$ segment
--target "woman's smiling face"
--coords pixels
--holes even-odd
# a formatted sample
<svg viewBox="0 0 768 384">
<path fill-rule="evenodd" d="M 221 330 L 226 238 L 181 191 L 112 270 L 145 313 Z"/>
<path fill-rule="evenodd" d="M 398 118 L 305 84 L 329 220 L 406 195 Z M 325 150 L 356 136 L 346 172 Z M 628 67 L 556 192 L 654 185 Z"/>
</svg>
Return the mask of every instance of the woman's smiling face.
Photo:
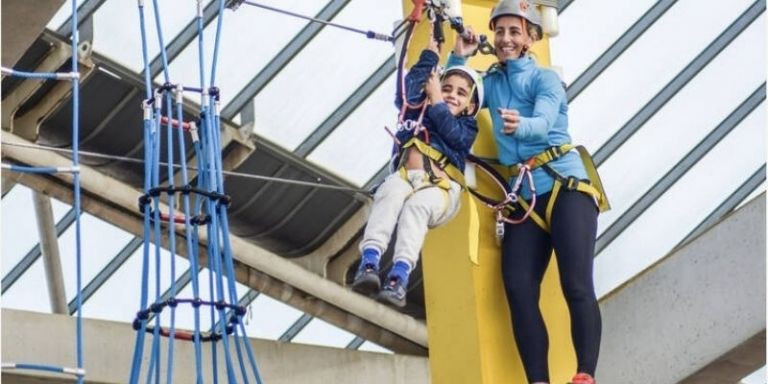
<svg viewBox="0 0 768 384">
<path fill-rule="evenodd" d="M 519 58 L 530 46 L 533 42 L 530 36 L 524 28 L 523 19 L 517 16 L 500 16 L 495 20 L 493 25 L 495 53 L 500 63 L 507 60 Z"/>
</svg>

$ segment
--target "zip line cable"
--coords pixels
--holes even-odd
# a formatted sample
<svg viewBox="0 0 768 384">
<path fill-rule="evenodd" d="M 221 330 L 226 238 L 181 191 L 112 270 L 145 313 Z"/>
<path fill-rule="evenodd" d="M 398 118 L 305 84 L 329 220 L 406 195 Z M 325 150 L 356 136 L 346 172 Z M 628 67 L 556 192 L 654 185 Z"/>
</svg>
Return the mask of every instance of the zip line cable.
<svg viewBox="0 0 768 384">
<path fill-rule="evenodd" d="M 240 1 L 236 0 L 234 1 L 230 1 L 227 7 L 234 10 L 242 4 L 246 4 L 252 6 L 295 17 L 330 26 L 356 33 L 363 34 L 368 38 L 385 41 L 392 42 L 395 40 L 392 36 L 368 30 L 368 31 L 320 19 L 307 16 L 282 9 L 250 1 Z"/>
<path fill-rule="evenodd" d="M 369 190 L 358 188 L 327 184 L 322 183 L 320 178 L 315 182 L 261 175 L 232 171 L 222 170 L 223 175 L 263 181 L 267 181 L 285 184 L 343 191 L 347 191 L 361 194 L 368 198 L 372 198 Z M 146 162 L 141 159 L 115 155 L 110 155 L 96 152 L 84 151 L 79 151 L 81 156 L 139 164 L 143 164 Z M 0 143 L 1 145 L 40 150 L 45 150 L 54 152 L 71 153 L 70 149 L 33 144 L 17 143 Z M 199 167 L 187 166 L 186 169 L 194 171 L 200 171 Z M 176 169 L 182 169 L 182 164 L 171 164 Z M 158 163 L 163 166 L 169 165 L 164 162 Z"/>
</svg>

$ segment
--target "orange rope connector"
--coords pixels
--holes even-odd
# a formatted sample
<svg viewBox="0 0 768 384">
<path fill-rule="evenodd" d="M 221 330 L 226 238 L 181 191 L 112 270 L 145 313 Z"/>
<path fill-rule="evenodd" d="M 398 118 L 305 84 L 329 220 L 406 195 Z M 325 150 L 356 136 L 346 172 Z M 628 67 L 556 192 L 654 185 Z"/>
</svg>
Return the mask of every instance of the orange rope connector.
<svg viewBox="0 0 768 384">
<path fill-rule="evenodd" d="M 186 131 L 190 131 L 190 123 L 186 122 L 181 122 L 181 128 Z M 171 121 L 171 125 L 175 128 L 179 128 L 180 122 L 176 119 L 172 119 Z M 161 124 L 166 125 L 167 127 L 169 121 L 168 117 L 162 115 L 161 120 Z"/>
<path fill-rule="evenodd" d="M 421 15 L 423 14 L 426 4 L 426 0 L 413 0 L 414 6 L 414 8 L 410 15 L 408 16 L 408 20 L 414 22 L 420 22 L 421 20 Z"/>
<path fill-rule="evenodd" d="M 183 224 L 187 222 L 186 216 L 182 215 L 174 215 L 172 220 L 170 214 L 160 212 L 160 217 L 161 221 L 168 222 L 173 221 L 175 223 Z"/>
</svg>

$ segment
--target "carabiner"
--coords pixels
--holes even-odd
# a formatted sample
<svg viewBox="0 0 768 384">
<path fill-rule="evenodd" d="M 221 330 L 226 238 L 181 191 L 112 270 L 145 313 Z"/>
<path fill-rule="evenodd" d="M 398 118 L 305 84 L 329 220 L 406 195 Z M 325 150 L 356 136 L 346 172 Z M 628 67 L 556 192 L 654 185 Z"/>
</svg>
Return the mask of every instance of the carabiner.
<svg viewBox="0 0 768 384">
<path fill-rule="evenodd" d="M 497 211 L 497 216 L 495 230 L 496 240 L 496 244 L 500 246 L 502 245 L 504 234 L 505 233 L 504 226 L 504 222 L 500 211 Z"/>
</svg>

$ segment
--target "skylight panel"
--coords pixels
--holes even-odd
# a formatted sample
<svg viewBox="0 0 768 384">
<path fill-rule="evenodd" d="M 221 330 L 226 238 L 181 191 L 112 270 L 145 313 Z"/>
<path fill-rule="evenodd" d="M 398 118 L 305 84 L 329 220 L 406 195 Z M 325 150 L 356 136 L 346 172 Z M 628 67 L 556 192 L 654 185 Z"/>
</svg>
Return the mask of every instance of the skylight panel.
<svg viewBox="0 0 768 384">
<path fill-rule="evenodd" d="M 355 336 L 355 335 L 332 325 L 322 320 L 315 318 L 295 336 L 292 342 L 297 343 L 311 344 L 331 347 L 344 348 Z"/>
<path fill-rule="evenodd" d="M 675 5 L 628 49 L 570 104 L 570 131 L 575 142 L 583 144 L 594 152 L 609 138 L 727 27 L 751 5 L 753 1 L 735 0 L 726 6 L 703 6 L 699 0 L 680 0 Z"/>
<path fill-rule="evenodd" d="M 119 228 L 87 213 L 83 213 L 81 217 L 81 256 L 82 288 L 114 257 L 133 236 Z M 59 249 L 63 275 L 68 302 L 76 296 L 76 245 L 75 240 L 76 228 L 74 224 L 59 237 Z"/>
<path fill-rule="evenodd" d="M 138 7 L 136 1 L 105 1 L 94 15 L 93 46 L 94 50 L 138 73 L 144 70 L 142 54 L 140 20 Z M 186 0 L 160 0 L 159 4 L 164 44 L 169 44 L 172 40 L 195 16 L 197 12 L 196 2 Z M 153 59 L 160 51 L 154 12 L 154 1 L 145 1 L 144 13 L 146 28 L 149 60 Z"/>
<path fill-rule="evenodd" d="M 71 1 L 65 1 L 56 13 L 51 19 L 46 26 L 46 28 L 56 31 L 72 14 L 72 10 Z M 79 8 L 86 0 L 77 0 L 77 7 Z"/>
<path fill-rule="evenodd" d="M 255 132 L 289 149 L 294 149 L 315 129 L 377 69 L 394 53 L 393 44 L 381 41 L 368 39 L 364 35 L 326 26 L 254 99 L 255 117 Z M 402 18 L 401 4 L 397 2 L 385 2 L 373 0 L 356 0 L 349 3 L 332 21 L 339 24 L 388 34 L 393 27 L 393 22 Z"/>
<path fill-rule="evenodd" d="M 560 33 L 554 38 L 550 39 L 550 48 L 553 65 L 561 67 L 563 71 L 563 79 L 568 85 L 572 82 L 585 70 L 649 9 L 655 2 L 651 0 L 617 1 L 580 0 L 573 2 L 558 18 Z"/>
<path fill-rule="evenodd" d="M 260 294 L 248 308 L 246 328 L 249 337 L 252 337 L 276 340 L 297 320 L 302 316 L 302 312 L 282 302 L 276 300 L 264 294 Z"/>
<path fill-rule="evenodd" d="M 224 13 L 216 78 L 216 85 L 221 91 L 222 107 L 232 100 L 243 87 L 281 51 L 284 47 L 308 22 L 302 19 L 291 17 L 245 4 L 233 11 L 226 9 Z M 197 36 L 170 65 L 171 80 L 195 87 L 200 87 L 199 46 Z M 275 7 L 313 16 L 325 5 L 325 1 L 305 1 L 299 0 L 283 1 L 272 0 L 258 2 Z M 206 85 L 210 85 L 211 77 L 211 68 L 218 19 L 214 19 L 204 30 L 205 63 L 205 73 Z M 198 101 L 199 95 L 192 98 Z M 162 79 L 159 75 L 157 80 Z"/>
<path fill-rule="evenodd" d="M 345 120 L 309 155 L 308 159 L 330 170 L 357 185 L 364 185 L 389 159 L 392 152 L 393 140 L 385 130 L 385 126 L 394 132 L 396 125 L 398 111 L 394 106 L 395 84 L 395 77 L 394 73 L 364 102 Z M 385 108 L 381 106 L 392 106 Z"/>
<path fill-rule="evenodd" d="M 33 191 L 22 184 L 16 184 L 2 199 L 0 213 L 2 217 L 2 272 L 4 277 L 39 241 L 39 236 L 37 228 L 37 220 L 33 202 Z M 68 212 L 68 207 L 52 198 L 54 218 L 54 223 L 58 222 Z"/>
<path fill-rule="evenodd" d="M 47 286 L 43 262 L 40 258 L 20 277 L 18 281 L 7 290 L 2 296 L 2 308 L 6 308 L 48 313 L 52 313 L 51 303 L 48 291 Z"/>
<path fill-rule="evenodd" d="M 755 45 L 755 41 L 764 41 L 764 17 L 761 17 L 705 68 L 655 115 L 612 156 L 599 169 L 611 202 L 612 210 L 600 216 L 600 225 L 603 229 L 612 223 L 632 204 L 636 201 L 657 181 L 713 130 L 765 81 L 765 61 L 758 58 L 765 58 L 764 44 Z"/>
<path fill-rule="evenodd" d="M 595 285 L 598 296 L 604 295 L 662 258 L 755 171 L 765 162 L 765 104 L 764 102 L 686 174 L 682 177 L 626 230 L 603 250 L 595 259 Z"/>
</svg>

